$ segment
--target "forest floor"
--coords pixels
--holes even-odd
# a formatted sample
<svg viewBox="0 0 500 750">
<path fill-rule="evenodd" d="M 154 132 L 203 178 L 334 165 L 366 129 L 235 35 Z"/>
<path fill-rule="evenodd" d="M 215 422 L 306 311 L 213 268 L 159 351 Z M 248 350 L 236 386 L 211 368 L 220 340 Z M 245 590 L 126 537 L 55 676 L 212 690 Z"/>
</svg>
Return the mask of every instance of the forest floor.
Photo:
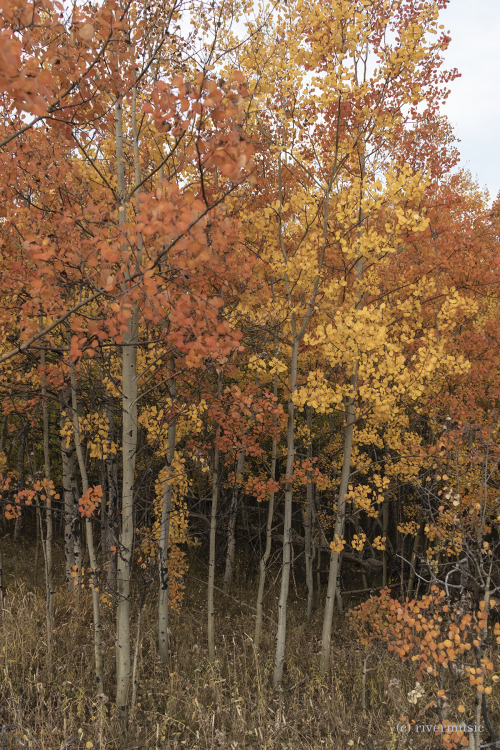
<svg viewBox="0 0 500 750">
<path fill-rule="evenodd" d="M 190 573 L 181 612 L 171 614 L 170 660 L 161 665 L 156 650 L 156 615 L 153 582 L 144 604 L 139 650 L 137 704 L 131 713 L 128 735 L 120 734 L 113 717 L 114 626 L 112 604 L 102 603 L 105 652 L 105 695 L 98 700 L 93 693 L 92 617 L 88 590 L 81 593 L 79 610 L 59 581 L 55 597 L 54 651 L 50 666 L 47 662 L 43 560 L 39 558 L 34 580 L 33 544 L 14 543 L 6 536 L 2 540 L 6 591 L 0 629 L 0 749 L 21 747 L 40 750 L 174 750 L 181 747 L 196 750 L 238 750 L 249 747 L 264 750 L 308 750 L 364 748 L 371 750 L 432 749 L 442 747 L 442 738 L 428 730 L 412 728 L 408 736 L 397 731 L 402 714 L 430 728 L 439 722 L 433 709 L 424 710 L 430 698 L 424 694 L 415 706 L 407 698 L 417 683 L 411 666 L 380 648 L 365 649 L 354 636 L 345 619 L 337 616 L 334 626 L 331 676 L 326 680 L 318 671 L 322 608 L 318 606 L 309 625 L 304 619 L 304 593 L 298 585 L 291 588 L 285 678 L 281 692 L 271 689 L 274 648 L 273 608 L 268 610 L 259 654 L 253 643 L 255 586 L 238 578 L 231 599 L 218 592 L 216 623 L 217 657 L 211 664 L 206 655 L 206 588 L 201 571 Z M 498 695 L 491 695 L 490 709 L 494 726 L 500 726 L 500 704 Z M 135 606 L 133 636 L 135 645 L 137 610 Z M 274 603 L 276 591 L 271 590 L 267 599 Z M 449 720 L 459 723 L 464 718 L 449 716 Z M 243 608 L 235 599 L 251 605 Z"/>
</svg>

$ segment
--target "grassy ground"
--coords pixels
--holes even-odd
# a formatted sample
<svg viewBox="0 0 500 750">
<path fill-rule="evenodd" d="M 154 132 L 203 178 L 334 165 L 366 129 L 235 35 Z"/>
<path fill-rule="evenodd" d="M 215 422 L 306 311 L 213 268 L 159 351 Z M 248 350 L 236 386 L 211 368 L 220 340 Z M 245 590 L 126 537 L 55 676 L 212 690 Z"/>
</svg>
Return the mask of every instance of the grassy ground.
<svg viewBox="0 0 500 750">
<path fill-rule="evenodd" d="M 48 667 L 46 655 L 45 614 L 41 564 L 38 580 L 34 586 L 32 548 L 3 540 L 7 590 L 0 632 L 0 706 L 1 748 L 41 748 L 45 750 L 96 748 L 103 750 L 167 750 L 179 748 L 231 750 L 256 747 L 265 750 L 305 750 L 363 748 L 391 750 L 441 747 L 441 738 L 414 732 L 408 737 L 398 734 L 396 724 L 402 714 L 417 718 L 419 706 L 412 706 L 406 697 L 416 684 L 410 667 L 382 650 L 365 651 L 355 640 L 343 619 L 335 623 L 331 678 L 322 680 L 317 670 L 321 621 L 321 606 L 309 626 L 303 619 L 304 603 L 298 590 L 292 591 L 286 673 L 282 692 L 277 693 L 270 687 L 274 644 L 272 622 L 268 619 L 260 652 L 256 653 L 252 639 L 254 623 L 253 612 L 220 595 L 217 620 L 217 660 L 212 664 L 207 660 L 205 618 L 206 590 L 200 576 L 190 577 L 182 612 L 171 617 L 171 655 L 168 665 L 161 665 L 156 655 L 155 632 L 156 613 L 153 593 L 146 600 L 141 638 L 137 705 L 132 712 L 128 736 L 121 736 L 113 720 L 114 628 L 112 606 L 103 606 L 106 671 L 104 688 L 110 699 L 96 699 L 93 694 L 92 618 L 88 593 L 82 592 L 80 613 L 60 584 L 56 596 L 53 663 Z M 234 594 L 252 605 L 256 594 L 250 585 L 240 585 Z M 432 725 L 438 721 L 430 709 L 420 720 Z M 492 695 L 492 718 L 499 718 L 498 698 Z M 362 671 L 366 659 L 366 684 L 363 690 Z"/>
</svg>

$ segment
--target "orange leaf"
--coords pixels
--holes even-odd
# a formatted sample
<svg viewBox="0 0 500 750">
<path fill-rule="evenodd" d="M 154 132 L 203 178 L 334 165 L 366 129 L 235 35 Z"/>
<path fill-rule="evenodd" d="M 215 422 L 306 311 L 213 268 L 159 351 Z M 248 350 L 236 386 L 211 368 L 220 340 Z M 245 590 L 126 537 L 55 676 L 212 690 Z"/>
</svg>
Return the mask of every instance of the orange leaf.
<svg viewBox="0 0 500 750">
<path fill-rule="evenodd" d="M 92 24 L 90 23 L 86 23 L 79 29 L 78 33 L 81 38 L 85 40 L 88 40 L 92 38 L 94 34 L 94 28 Z"/>
</svg>

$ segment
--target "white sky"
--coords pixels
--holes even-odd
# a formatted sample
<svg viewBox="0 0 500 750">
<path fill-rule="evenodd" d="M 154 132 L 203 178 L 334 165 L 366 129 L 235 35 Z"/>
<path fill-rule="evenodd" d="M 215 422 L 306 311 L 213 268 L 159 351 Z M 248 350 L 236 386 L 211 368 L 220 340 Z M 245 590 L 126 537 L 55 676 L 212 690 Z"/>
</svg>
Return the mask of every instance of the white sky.
<svg viewBox="0 0 500 750">
<path fill-rule="evenodd" d="M 456 67 L 463 76 L 450 84 L 451 92 L 445 106 L 445 113 L 448 117 L 460 142 L 457 146 L 461 154 L 461 166 L 469 170 L 481 187 L 487 187 L 490 194 L 490 201 L 495 199 L 500 189 L 500 0 L 451 0 L 449 6 L 441 15 L 441 22 L 450 33 L 452 40 L 445 56 L 446 68 Z"/>
</svg>

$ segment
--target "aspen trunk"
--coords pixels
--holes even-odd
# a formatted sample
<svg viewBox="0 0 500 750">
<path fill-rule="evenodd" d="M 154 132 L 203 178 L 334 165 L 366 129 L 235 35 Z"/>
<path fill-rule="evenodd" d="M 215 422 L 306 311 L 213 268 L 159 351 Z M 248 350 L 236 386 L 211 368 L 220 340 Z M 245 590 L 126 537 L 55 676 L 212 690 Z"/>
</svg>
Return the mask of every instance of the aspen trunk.
<svg viewBox="0 0 500 750">
<path fill-rule="evenodd" d="M 266 543 L 259 567 L 259 580 L 256 607 L 256 619 L 254 639 L 255 648 L 258 649 L 260 644 L 262 629 L 263 605 L 264 593 L 267 571 L 267 566 L 271 551 L 272 537 L 272 525 L 274 513 L 275 493 L 273 490 L 269 497 L 266 527 Z M 271 458 L 271 477 L 274 481 L 276 474 L 277 437 L 273 435 Z"/>
<path fill-rule="evenodd" d="M 20 514 L 19 516 L 17 516 L 14 524 L 14 528 L 13 539 L 16 543 L 19 539 L 21 530 L 21 521 L 22 517 Z"/>
<path fill-rule="evenodd" d="M 117 567 L 116 655 L 116 704 L 120 724 L 123 730 L 127 726 L 131 671 L 130 600 L 131 572 L 134 531 L 134 484 L 137 443 L 137 402 L 138 388 L 137 377 L 138 311 L 137 304 L 133 303 L 128 325 L 123 337 L 122 364 L 122 482 L 121 511 Z M 120 225 L 126 222 L 126 193 L 124 163 L 123 113 L 121 99 L 117 98 L 115 107 L 117 180 L 119 200 L 118 212 Z M 138 178 L 139 165 L 137 156 L 138 148 L 136 114 L 136 86 L 134 86 L 132 115 L 135 176 L 136 187 L 139 183 Z M 141 246 L 140 235 L 137 240 L 137 264 L 141 264 Z"/>
<path fill-rule="evenodd" d="M 3 626 L 4 618 L 3 614 L 4 610 L 4 599 L 5 589 L 4 585 L 3 564 L 3 552 L 0 548 L 0 626 Z"/>
<path fill-rule="evenodd" d="M 281 685 L 284 666 L 286 637 L 287 604 L 291 567 L 292 543 L 291 534 L 293 495 L 293 466 L 295 449 L 294 444 L 294 411 L 293 396 L 297 386 L 297 376 L 299 345 L 306 331 L 312 316 L 319 287 L 327 244 L 330 196 L 337 169 L 337 151 L 334 159 L 334 163 L 325 193 L 323 223 L 323 240 L 319 255 L 317 271 L 304 317 L 298 329 L 288 270 L 289 259 L 284 240 L 282 214 L 283 201 L 281 152 L 278 152 L 278 184 L 279 198 L 278 217 L 280 250 L 285 264 L 285 273 L 284 278 L 287 298 L 289 306 L 292 341 L 292 347 L 290 371 L 290 392 L 288 404 L 287 449 L 285 503 L 283 545 L 283 560 L 280 593 L 278 604 L 278 621 L 273 679 L 274 688 Z"/>
<path fill-rule="evenodd" d="M 5 594 L 3 570 L 3 553 L 0 548 L 0 619 L 3 625 L 4 592 Z M 0 435 L 0 453 L 5 452 L 6 435 L 8 420 L 8 415 L 4 415 L 2 418 L 2 425 Z M 2 506 L 2 529 L 5 533 L 5 514 Z M 24 452 L 22 455 L 23 471 L 24 469 Z"/>
<path fill-rule="evenodd" d="M 104 693 L 103 675 L 102 627 L 101 623 L 98 584 L 96 575 L 98 566 L 94 543 L 92 522 L 90 518 L 86 517 L 85 524 L 87 551 L 89 555 L 90 571 L 90 579 L 89 583 L 92 593 L 94 640 L 94 652 L 96 679 L 96 691 L 98 695 Z M 89 490 L 89 484 L 81 440 L 80 426 L 79 421 L 76 384 L 75 366 L 70 354 L 69 359 L 71 383 L 71 394 L 74 431 L 74 440 L 82 484 L 83 495 Z"/>
<path fill-rule="evenodd" d="M 18 476 L 17 483 L 17 487 L 18 491 L 23 490 L 25 483 L 25 463 L 26 441 L 26 432 L 24 426 L 23 426 L 18 434 L 17 459 L 17 472 Z M 13 537 L 14 541 L 17 541 L 19 536 L 21 520 L 21 516 L 18 516 L 15 521 L 14 532 Z"/>
<path fill-rule="evenodd" d="M 106 505 L 103 511 L 106 517 L 105 530 L 106 558 L 106 584 L 109 591 L 116 591 L 116 555 L 112 553 L 111 548 L 117 544 L 117 528 L 116 513 L 118 498 L 118 469 L 116 456 L 112 455 L 106 459 L 106 485 L 107 489 L 106 500 Z"/>
<path fill-rule="evenodd" d="M 105 460 L 106 490 L 106 500 L 105 505 L 102 509 L 105 519 L 105 528 L 104 537 L 106 568 L 106 584 L 109 591 L 116 591 L 116 555 L 112 553 L 111 548 L 117 545 L 116 512 L 118 503 L 118 473 L 117 458 L 115 454 L 110 453 Z M 105 409 L 107 421 L 110 426 L 109 433 L 109 439 L 111 443 L 114 438 L 114 420 L 113 401 L 111 396 L 108 392 L 105 397 Z"/>
<path fill-rule="evenodd" d="M 7 431 L 8 419 L 8 415 L 2 415 L 2 423 L 0 433 L 0 453 L 5 453 Z M 6 529 L 5 504 L 6 503 L 1 503 L 1 525 L 2 533 L 5 533 Z"/>
<path fill-rule="evenodd" d="M 409 575 L 407 596 L 411 599 L 412 597 L 415 583 L 416 573 L 416 568 L 420 544 L 424 529 L 424 525 L 421 523 L 419 527 L 418 531 L 415 537 L 412 549 L 410 571 Z"/>
<path fill-rule="evenodd" d="M 132 671 L 132 686 L 131 709 L 136 707 L 139 682 L 139 666 L 142 637 L 142 616 L 145 602 L 146 592 L 146 588 L 142 588 L 138 609 L 137 627 L 136 634 L 136 642 L 134 652 Z"/>
<path fill-rule="evenodd" d="M 76 565 L 74 540 L 79 524 L 78 514 L 74 490 L 75 482 L 74 450 L 67 442 L 66 437 L 61 437 L 60 448 L 61 452 L 63 503 L 65 574 L 67 587 L 71 596 L 75 597 L 75 582 L 72 576 L 74 566 Z M 61 431 L 65 424 L 65 413 L 71 409 L 69 402 L 70 396 L 67 388 L 59 393 L 60 413 L 60 425 Z M 77 575 L 81 572 L 78 568 Z"/>
<path fill-rule="evenodd" d="M 313 559 L 312 534 L 314 495 L 314 486 L 309 473 L 306 489 L 306 498 L 307 502 L 304 527 L 305 545 L 306 586 L 307 588 L 307 605 L 306 614 L 307 622 L 311 620 L 314 593 L 313 574 Z M 309 434 L 308 443 L 308 457 L 311 462 L 313 456 L 312 443 L 312 410 L 310 406 L 306 407 L 307 420 L 307 425 Z"/>
<path fill-rule="evenodd" d="M 220 451 L 218 445 L 218 441 L 220 437 L 220 429 L 219 425 L 216 429 L 215 439 L 214 458 L 212 477 L 212 492 L 209 547 L 209 562 L 207 596 L 207 615 L 208 657 L 211 662 L 215 659 L 215 640 L 214 615 L 215 611 L 214 604 L 215 570 L 216 535 L 219 486 L 220 456 Z M 222 378 L 219 374 L 217 393 L 219 398 L 222 390 Z"/>
<path fill-rule="evenodd" d="M 262 629 L 263 605 L 264 593 L 267 571 L 267 566 L 271 551 L 272 541 L 272 525 L 274 513 L 275 493 L 273 490 L 269 497 L 266 527 L 266 542 L 264 552 L 261 558 L 259 566 L 259 580 L 256 607 L 256 618 L 254 638 L 255 649 L 259 649 L 260 644 Z M 271 457 L 270 478 L 275 481 L 276 475 L 277 449 L 277 418 L 274 419 L 274 432 L 272 440 Z M 278 391 L 278 373 L 275 371 L 273 387 L 273 394 L 276 399 Z M 277 357 L 277 338 L 275 333 L 274 344 L 274 353 Z"/>
<path fill-rule="evenodd" d="M 239 481 L 243 471 L 246 454 L 245 450 L 241 450 L 238 455 L 234 486 L 232 493 L 229 519 L 228 523 L 227 548 L 225 570 L 223 582 L 223 589 L 225 593 L 229 592 L 232 584 L 234 572 L 235 555 L 236 537 L 235 539 L 236 524 L 240 495 Z"/>
<path fill-rule="evenodd" d="M 117 635 L 116 639 L 117 685 L 116 703 L 121 724 L 126 726 L 131 672 L 130 619 L 130 594 L 132 551 L 134 530 L 133 511 L 133 495 L 137 439 L 137 374 L 136 370 L 137 358 L 137 311 L 135 307 L 130 325 L 124 336 L 122 371 L 123 403 L 123 427 L 122 444 L 123 466 L 123 480 L 121 504 L 121 525 L 117 564 Z"/>
<path fill-rule="evenodd" d="M 81 606 L 81 588 L 83 564 L 82 541 L 82 524 L 78 509 L 78 502 L 79 494 L 76 473 L 73 476 L 74 481 L 72 486 L 74 515 L 73 526 L 73 538 L 74 560 L 77 575 L 74 579 L 74 587 L 76 590 L 76 603 L 79 610 Z"/>
<path fill-rule="evenodd" d="M 317 551 L 317 563 L 316 567 L 317 577 L 317 586 L 318 598 L 320 593 L 321 587 L 321 566 L 322 562 L 321 555 L 321 546 L 318 546 Z"/>
<path fill-rule="evenodd" d="M 387 550 L 389 534 L 388 535 L 389 527 L 389 499 L 386 492 L 382 505 L 382 535 L 385 540 L 385 542 L 382 559 L 383 564 L 382 579 L 382 584 L 384 588 L 388 585 L 388 555 Z M 385 449 L 384 456 L 384 476 L 386 473 L 388 464 L 390 457 L 387 449 Z"/>
<path fill-rule="evenodd" d="M 358 377 L 358 365 L 356 362 L 353 374 L 350 379 L 350 395 L 346 398 L 343 449 L 343 461 L 340 480 L 334 537 L 334 541 L 340 544 L 344 537 L 346 509 L 346 496 L 348 488 L 355 421 L 355 394 Z M 320 671 L 324 674 L 328 672 L 330 664 L 330 648 L 334 603 L 337 594 L 339 615 L 343 613 L 343 607 L 340 586 L 340 554 L 337 548 L 331 548 L 330 563 L 322 632 L 322 641 L 320 661 Z M 365 153 L 362 149 L 359 154 L 360 172 L 360 196 L 361 198 L 365 169 Z M 364 216 L 362 207 L 360 203 L 358 215 L 358 238 L 360 243 L 362 238 Z M 355 266 L 357 280 L 361 280 L 363 273 L 363 257 L 358 257 Z M 360 309 L 362 299 L 359 293 L 355 309 Z"/>
<path fill-rule="evenodd" d="M 404 577 L 404 558 L 406 557 L 405 548 L 405 535 L 398 530 L 397 535 L 397 544 L 398 550 L 397 554 L 401 561 L 399 573 L 399 579 L 400 597 L 403 602 L 405 594 Z M 399 508 L 399 517 L 401 520 L 401 508 Z"/>
<path fill-rule="evenodd" d="M 359 517 L 352 503 L 350 504 L 352 512 L 354 525 L 355 529 L 355 533 L 359 535 L 359 534 L 364 533 L 361 525 L 359 521 Z M 362 583 L 363 589 L 368 590 L 369 588 L 368 584 L 368 580 L 365 569 L 361 573 Z M 372 534 L 368 530 L 367 539 L 371 538 Z M 373 550 L 370 544 L 370 548 L 373 555 Z"/>
<path fill-rule="evenodd" d="M 8 419 L 8 415 L 3 415 L 2 420 L 0 434 L 0 453 L 3 453 L 5 451 L 5 447 L 7 434 Z"/>
<path fill-rule="evenodd" d="M 295 452 L 294 439 L 294 405 L 292 396 L 296 389 L 299 340 L 294 336 L 291 361 L 290 393 L 288 403 L 287 448 L 285 504 L 283 538 L 282 571 L 280 593 L 278 603 L 278 621 L 273 679 L 274 688 L 281 684 L 283 675 L 285 656 L 287 611 L 287 606 L 291 568 L 291 552 L 292 514 L 293 492 L 292 484 L 293 480 L 293 465 Z"/>
<path fill-rule="evenodd" d="M 159 594 L 158 617 L 158 643 L 159 655 L 162 662 L 166 662 L 168 657 L 168 648 L 169 644 L 168 629 L 169 578 L 168 561 L 169 532 L 172 496 L 172 473 L 175 454 L 176 428 L 176 417 L 171 414 L 168 430 L 168 447 L 167 451 L 162 505 L 158 561 L 159 565 Z M 172 401 L 172 410 L 175 410 L 176 382 L 172 380 L 169 388 Z"/>
<path fill-rule="evenodd" d="M 64 508 L 63 513 L 64 519 L 64 530 L 63 534 L 64 538 L 65 576 L 66 583 L 69 595 L 74 596 L 75 592 L 75 588 L 72 573 L 74 572 L 75 560 L 75 552 L 73 540 L 73 514 L 74 510 L 73 499 L 73 492 L 71 480 L 71 471 L 69 467 L 69 462 L 68 452 L 63 444 L 64 438 L 61 442 L 62 476 L 63 496 Z"/>
<path fill-rule="evenodd" d="M 389 499 L 385 498 L 382 505 L 382 534 L 386 541 L 388 537 L 389 511 L 388 500 Z M 387 543 L 383 551 L 382 561 L 383 565 L 382 574 L 382 586 L 385 588 L 388 582 L 387 569 L 387 562 L 388 558 L 387 553 Z"/>
<path fill-rule="evenodd" d="M 49 420 L 47 398 L 46 375 L 46 356 L 45 347 L 41 348 L 41 358 L 42 380 L 41 384 L 42 406 L 43 440 L 44 468 L 44 477 L 47 482 L 46 493 L 46 504 L 45 513 L 46 529 L 44 542 L 44 553 L 46 588 L 46 617 L 47 639 L 47 658 L 49 670 L 52 662 L 53 640 L 54 585 L 53 580 L 53 520 L 52 497 L 50 484 L 51 476 L 49 434 Z M 43 322 L 40 318 L 40 327 L 43 328 Z"/>
<path fill-rule="evenodd" d="M 341 473 L 334 536 L 334 540 L 340 540 L 344 537 L 346 506 L 346 496 L 349 478 L 355 418 L 355 402 L 353 397 L 349 397 L 345 411 L 345 425 L 343 445 L 343 461 Z M 323 623 L 320 665 L 320 670 L 324 673 L 328 672 L 330 664 L 330 651 L 331 631 L 333 618 L 334 604 L 340 569 L 340 553 L 332 548 L 330 555 L 330 564 Z M 351 386 L 354 391 L 357 378 L 356 373 L 351 379 Z"/>
</svg>

